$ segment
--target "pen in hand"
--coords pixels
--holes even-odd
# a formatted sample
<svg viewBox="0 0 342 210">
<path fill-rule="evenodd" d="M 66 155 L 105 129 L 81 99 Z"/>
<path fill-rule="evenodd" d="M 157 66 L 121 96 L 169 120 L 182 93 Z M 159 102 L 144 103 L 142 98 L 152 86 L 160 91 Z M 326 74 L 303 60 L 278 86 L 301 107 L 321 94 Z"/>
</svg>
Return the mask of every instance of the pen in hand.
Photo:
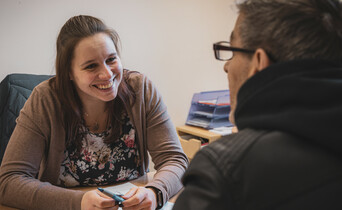
<svg viewBox="0 0 342 210">
<path fill-rule="evenodd" d="M 120 196 L 105 189 L 99 187 L 98 190 L 104 194 L 114 199 L 119 206 L 122 206 L 122 203 L 125 199 Z"/>
</svg>

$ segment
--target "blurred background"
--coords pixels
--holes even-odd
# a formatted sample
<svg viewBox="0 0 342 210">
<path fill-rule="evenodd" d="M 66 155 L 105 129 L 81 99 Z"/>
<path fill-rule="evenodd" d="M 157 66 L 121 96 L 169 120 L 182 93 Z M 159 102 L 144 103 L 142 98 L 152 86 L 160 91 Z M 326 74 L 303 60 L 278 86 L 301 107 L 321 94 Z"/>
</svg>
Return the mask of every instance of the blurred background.
<svg viewBox="0 0 342 210">
<path fill-rule="evenodd" d="M 193 94 L 197 92 L 228 89 L 228 83 L 226 75 L 223 71 L 224 62 L 215 60 L 212 46 L 214 42 L 228 40 L 237 15 L 237 11 L 234 4 L 234 0 L 54 0 L 0 0 L 0 82 L 7 74 L 16 73 L 47 74 L 55 74 L 54 64 L 55 56 L 55 44 L 57 36 L 61 27 L 70 17 L 81 14 L 94 16 L 100 18 L 109 26 L 117 31 L 121 39 L 121 57 L 124 68 L 141 72 L 148 76 L 155 84 L 163 96 L 164 101 L 168 107 L 169 113 L 176 127 L 185 123 Z"/>
</svg>

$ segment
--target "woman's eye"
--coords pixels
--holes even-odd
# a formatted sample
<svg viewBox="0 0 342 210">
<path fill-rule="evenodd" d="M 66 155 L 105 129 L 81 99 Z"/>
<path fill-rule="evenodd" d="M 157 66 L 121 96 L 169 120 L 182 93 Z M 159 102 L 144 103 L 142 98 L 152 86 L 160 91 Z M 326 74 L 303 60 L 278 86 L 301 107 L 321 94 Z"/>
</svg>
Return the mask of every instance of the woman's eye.
<svg viewBox="0 0 342 210">
<path fill-rule="evenodd" d="M 86 65 L 85 69 L 94 69 L 96 66 L 96 64 L 91 64 L 87 66 Z"/>
<path fill-rule="evenodd" d="M 116 57 L 111 57 L 107 59 L 107 63 L 114 62 L 116 59 Z"/>
</svg>

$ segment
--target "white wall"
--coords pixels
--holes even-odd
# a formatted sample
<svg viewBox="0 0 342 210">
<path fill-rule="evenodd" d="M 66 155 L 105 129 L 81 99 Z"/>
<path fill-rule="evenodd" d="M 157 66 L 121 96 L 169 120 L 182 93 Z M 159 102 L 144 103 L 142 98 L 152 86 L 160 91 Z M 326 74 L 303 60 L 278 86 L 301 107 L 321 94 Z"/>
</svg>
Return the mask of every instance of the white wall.
<svg viewBox="0 0 342 210">
<path fill-rule="evenodd" d="M 212 44 L 217 41 L 228 40 L 237 15 L 233 0 L 52 0 L 0 0 L 0 81 L 9 73 L 54 74 L 55 44 L 58 32 L 64 23 L 72 16 L 83 14 L 91 15 L 101 18 L 108 25 L 113 28 L 119 33 L 122 43 L 122 59 L 125 68 L 139 71 L 146 74 L 156 85 L 162 94 L 175 126 L 184 124 L 189 110 L 193 93 L 203 91 L 227 89 L 228 85 L 227 79 L 223 69 L 223 63 L 214 59 Z"/>
</svg>

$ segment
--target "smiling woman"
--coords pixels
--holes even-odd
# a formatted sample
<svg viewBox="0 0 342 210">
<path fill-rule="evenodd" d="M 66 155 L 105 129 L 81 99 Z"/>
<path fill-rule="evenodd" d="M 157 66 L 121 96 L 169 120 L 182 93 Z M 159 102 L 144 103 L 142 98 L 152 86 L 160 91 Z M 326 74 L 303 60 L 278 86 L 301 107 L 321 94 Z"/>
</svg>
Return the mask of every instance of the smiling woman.
<svg viewBox="0 0 342 210">
<path fill-rule="evenodd" d="M 114 200 L 108 198 L 97 190 L 86 192 L 65 189 L 76 186 L 97 186 L 135 179 L 145 174 L 148 170 L 149 158 L 149 151 L 157 171 L 154 179 L 144 187 L 134 188 L 125 195 L 123 205 L 137 209 L 150 209 L 161 208 L 166 201 L 183 187 L 179 179 L 183 174 L 189 162 L 183 152 L 176 133 L 160 94 L 151 81 L 143 74 L 123 69 L 118 48 L 119 37 L 116 32 L 110 29 L 99 19 L 89 16 L 76 16 L 69 19 L 62 28 L 57 39 L 56 76 L 38 85 L 32 93 L 22 110 L 6 150 L 0 171 L 0 202 L 6 205 L 22 209 L 63 209 L 118 208 Z M 15 198 L 22 197 L 19 201 Z M 28 191 L 31 196 L 27 196 Z"/>
<path fill-rule="evenodd" d="M 70 76 L 74 83 L 78 94 L 83 104 L 87 105 L 95 102 L 96 101 L 104 107 L 105 103 L 112 100 L 116 97 L 120 83 L 121 83 L 123 71 L 122 65 L 114 44 L 110 37 L 104 33 L 99 33 L 89 37 L 85 38 L 76 45 L 74 52 L 74 58 L 72 64 L 72 68 Z M 89 113 L 92 108 L 84 107 L 85 111 Z"/>
</svg>

